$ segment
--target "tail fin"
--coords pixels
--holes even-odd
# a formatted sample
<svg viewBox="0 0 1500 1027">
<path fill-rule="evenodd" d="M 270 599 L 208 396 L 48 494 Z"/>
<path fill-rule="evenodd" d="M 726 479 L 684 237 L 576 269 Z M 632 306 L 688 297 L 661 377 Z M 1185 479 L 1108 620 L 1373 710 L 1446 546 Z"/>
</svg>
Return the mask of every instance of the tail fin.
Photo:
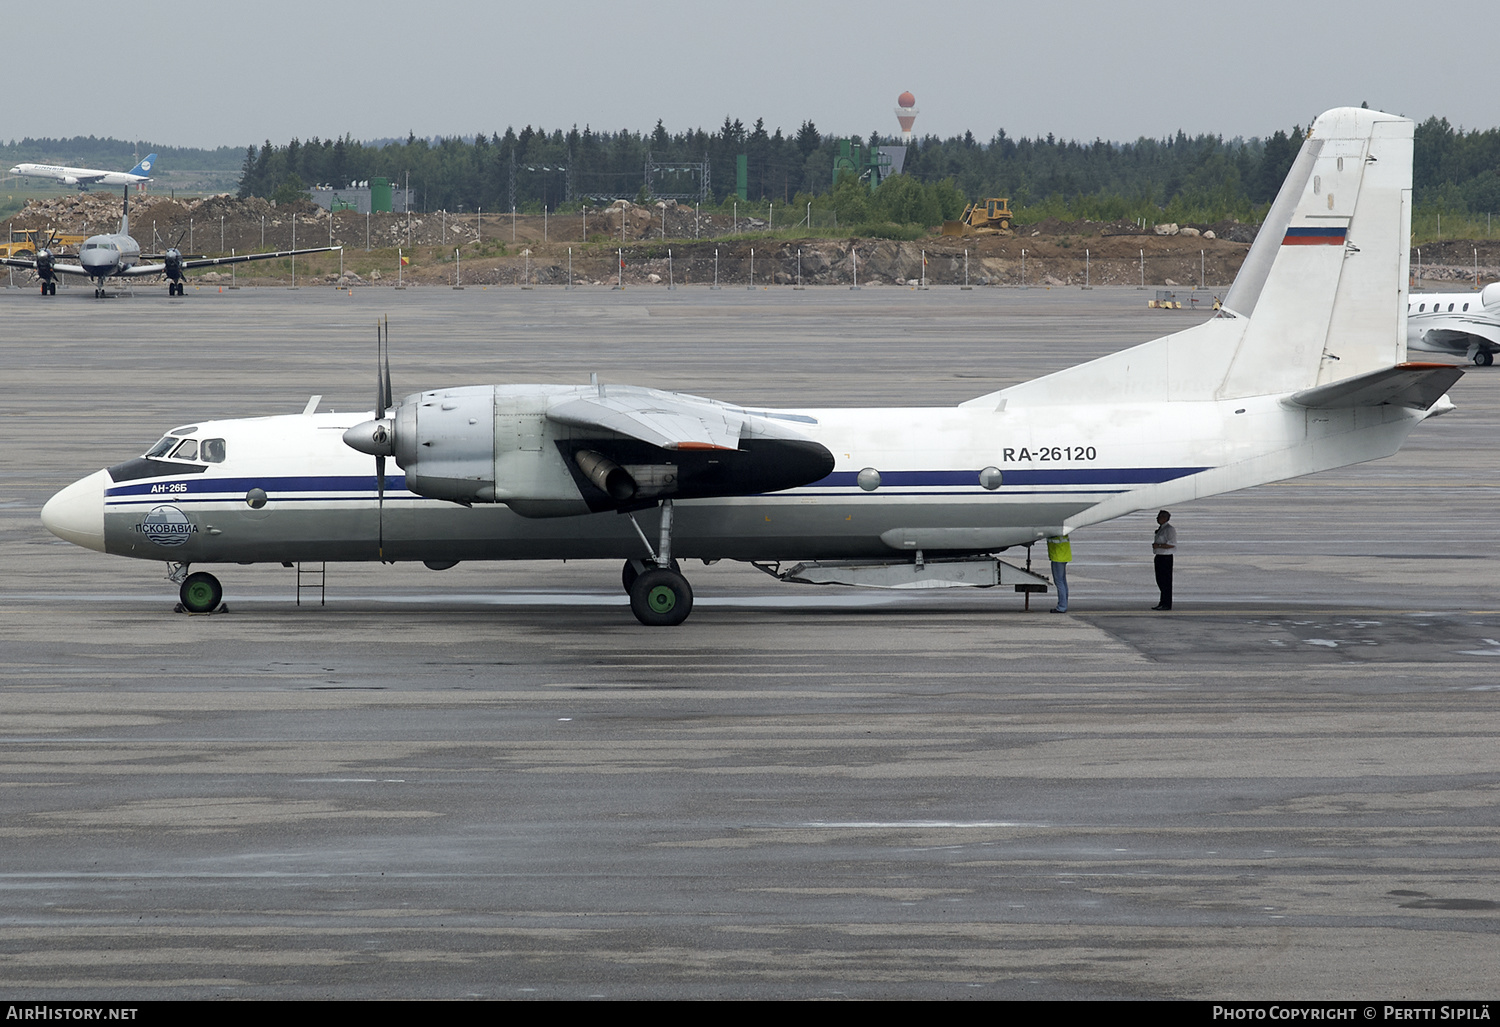
<svg viewBox="0 0 1500 1027">
<path fill-rule="evenodd" d="M 1252 322 L 1224 383 L 1227 396 L 1291 391 L 1333 382 L 1404 361 L 1411 208 L 1413 124 L 1408 120 L 1357 108 L 1341 108 L 1319 116 L 1223 306 Z"/>
<path fill-rule="evenodd" d="M 151 153 L 128 172 L 130 175 L 149 176 L 152 168 L 158 157 L 157 153 Z"/>
<path fill-rule="evenodd" d="M 1212 400 L 1297 392 L 1392 366 L 1405 361 L 1405 323 L 1411 205 L 1413 123 L 1409 119 L 1358 108 L 1338 108 L 1317 118 L 1216 318 L 1194 328 L 965 403 L 996 406 L 1000 400 L 1038 404 L 1119 401 Z"/>
</svg>

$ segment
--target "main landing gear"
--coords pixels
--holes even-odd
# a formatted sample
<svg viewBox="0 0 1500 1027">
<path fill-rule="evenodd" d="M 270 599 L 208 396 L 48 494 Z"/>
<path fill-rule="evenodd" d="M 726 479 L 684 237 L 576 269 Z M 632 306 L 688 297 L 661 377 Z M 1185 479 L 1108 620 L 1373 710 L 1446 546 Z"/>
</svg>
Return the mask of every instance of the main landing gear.
<svg viewBox="0 0 1500 1027">
<path fill-rule="evenodd" d="M 683 623 L 692 611 L 694 597 L 690 584 L 680 572 L 680 566 L 671 554 L 673 511 L 672 500 L 663 500 L 661 507 L 662 515 L 658 545 L 654 551 L 632 513 L 631 522 L 650 554 L 650 560 L 627 560 L 622 571 L 622 582 L 629 597 L 632 612 L 639 622 L 648 626 L 674 626 Z"/>
<path fill-rule="evenodd" d="M 1485 351 L 1476 351 L 1472 357 L 1473 363 L 1477 366 L 1489 366 L 1493 364 L 1494 360 L 1494 353 Z"/>
<path fill-rule="evenodd" d="M 222 608 L 223 591 L 221 583 L 214 575 L 204 572 L 187 573 L 187 564 L 169 564 L 168 579 L 180 584 L 178 613 L 203 614 L 216 612 Z"/>
</svg>

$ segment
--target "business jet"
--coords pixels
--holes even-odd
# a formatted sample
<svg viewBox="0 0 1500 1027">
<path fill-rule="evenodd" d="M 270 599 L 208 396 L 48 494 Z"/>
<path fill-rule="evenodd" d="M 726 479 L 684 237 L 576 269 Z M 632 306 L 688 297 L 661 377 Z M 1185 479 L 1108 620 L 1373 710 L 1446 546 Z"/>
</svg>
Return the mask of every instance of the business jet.
<svg viewBox="0 0 1500 1027">
<path fill-rule="evenodd" d="M 1481 291 L 1455 294 L 1420 293 L 1408 297 L 1407 334 L 1408 346 L 1413 349 L 1461 356 L 1480 366 L 1490 366 L 1500 350 L 1500 283 L 1491 283 Z"/>
<path fill-rule="evenodd" d="M 32 163 L 22 163 L 11 168 L 9 174 L 27 177 L 39 177 L 59 181 L 67 185 L 76 185 L 81 192 L 93 185 L 129 185 L 151 181 L 150 173 L 158 154 L 152 153 L 127 172 L 119 172 Z"/>
<path fill-rule="evenodd" d="M 332 251 L 342 247 L 323 247 L 209 258 L 185 258 L 175 246 L 150 258 L 153 262 L 143 264 L 140 245 L 129 234 L 129 187 L 124 190 L 124 205 L 119 232 L 87 237 L 77 256 L 78 264 L 61 262 L 48 246 L 41 246 L 32 258 L 0 257 L 0 266 L 14 266 L 34 271 L 41 280 L 41 296 L 56 295 L 58 275 L 88 276 L 95 283 L 94 298 L 107 296 L 106 283 L 112 279 L 164 274 L 169 280 L 169 296 L 185 295 L 185 272 L 196 268 Z"/>
<path fill-rule="evenodd" d="M 1465 371 L 1453 364 L 1407 363 L 1405 330 L 1413 122 L 1373 111 L 1342 107 L 1317 118 L 1220 312 L 1197 327 L 947 408 L 761 410 L 648 388 L 608 384 L 475 385 L 417 391 L 392 404 L 388 356 L 377 357 L 376 402 L 369 416 L 316 412 L 316 398 L 301 413 L 245 419 L 200 419 L 170 430 L 141 455 L 92 474 L 53 495 L 40 516 L 55 536 L 99 552 L 165 562 L 185 612 L 220 609 L 223 585 L 194 564 L 323 561 L 419 561 L 437 570 L 462 560 L 623 559 L 622 579 L 636 618 L 648 626 L 681 624 L 693 607 L 693 592 L 676 558 L 744 560 L 784 581 L 910 588 L 974 585 L 1040 590 L 1047 580 L 1000 560 L 1001 551 L 1129 514 L 1391 455 L 1423 419 L 1453 409 L 1446 393 Z"/>
</svg>

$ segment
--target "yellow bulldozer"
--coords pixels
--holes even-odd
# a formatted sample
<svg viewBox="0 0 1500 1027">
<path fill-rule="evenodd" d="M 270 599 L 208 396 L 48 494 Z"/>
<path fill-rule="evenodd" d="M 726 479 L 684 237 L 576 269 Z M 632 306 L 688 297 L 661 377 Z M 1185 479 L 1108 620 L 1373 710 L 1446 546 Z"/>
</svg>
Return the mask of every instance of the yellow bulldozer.
<svg viewBox="0 0 1500 1027">
<path fill-rule="evenodd" d="M 87 236 L 83 234 L 66 234 L 55 232 L 47 228 L 12 228 L 9 243 L 0 243 L 0 256 L 29 258 L 34 257 L 37 250 L 41 248 L 49 248 L 60 249 L 70 247 L 75 248 L 86 240 Z"/>
<path fill-rule="evenodd" d="M 1012 235 L 1012 215 L 1007 198 L 990 198 L 981 203 L 969 204 L 958 221 L 944 221 L 940 234 L 946 236 L 966 237 L 980 235 Z"/>
</svg>

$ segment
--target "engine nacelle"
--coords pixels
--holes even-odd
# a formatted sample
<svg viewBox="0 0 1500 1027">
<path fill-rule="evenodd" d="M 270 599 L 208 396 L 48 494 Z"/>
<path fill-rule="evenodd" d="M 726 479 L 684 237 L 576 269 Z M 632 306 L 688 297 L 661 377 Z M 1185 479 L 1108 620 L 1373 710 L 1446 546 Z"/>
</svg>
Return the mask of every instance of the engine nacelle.
<svg viewBox="0 0 1500 1027">
<path fill-rule="evenodd" d="M 408 490 L 423 496 L 463 503 L 505 503 L 524 516 L 565 516 L 589 512 L 590 508 L 556 443 L 556 432 L 567 430 L 551 425 L 546 418 L 548 395 L 534 387 L 514 390 L 508 387 L 480 386 L 427 392 L 407 397 L 394 411 L 394 458 L 405 473 Z"/>
<path fill-rule="evenodd" d="M 1480 294 L 1480 299 L 1482 306 L 1489 310 L 1500 309 L 1500 282 L 1495 282 L 1484 287 Z"/>
<path fill-rule="evenodd" d="M 404 472 L 406 489 L 421 496 L 466 504 L 503 503 L 524 517 L 556 517 L 653 505 L 659 499 L 759 494 L 804 485 L 826 476 L 835 466 L 831 452 L 814 441 L 751 433 L 734 449 L 712 447 L 671 450 L 601 427 L 571 425 L 548 417 L 549 404 L 561 394 L 565 399 L 578 391 L 574 386 L 469 386 L 409 395 L 394 409 L 390 421 L 373 420 L 351 428 L 343 437 L 352 448 L 378 457 L 389 453 Z"/>
</svg>

